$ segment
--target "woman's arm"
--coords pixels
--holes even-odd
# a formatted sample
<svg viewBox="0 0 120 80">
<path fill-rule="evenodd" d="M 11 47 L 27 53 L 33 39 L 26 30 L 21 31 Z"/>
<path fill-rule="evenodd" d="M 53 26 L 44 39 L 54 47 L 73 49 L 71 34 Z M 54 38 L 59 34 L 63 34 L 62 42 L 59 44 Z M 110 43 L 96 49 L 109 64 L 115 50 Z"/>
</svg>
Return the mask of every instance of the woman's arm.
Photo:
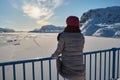
<svg viewBox="0 0 120 80">
<path fill-rule="evenodd" d="M 52 55 L 52 57 L 58 57 L 58 54 L 59 56 L 62 52 L 64 48 L 64 39 L 60 39 L 58 42 L 57 49 L 56 50 Z"/>
</svg>

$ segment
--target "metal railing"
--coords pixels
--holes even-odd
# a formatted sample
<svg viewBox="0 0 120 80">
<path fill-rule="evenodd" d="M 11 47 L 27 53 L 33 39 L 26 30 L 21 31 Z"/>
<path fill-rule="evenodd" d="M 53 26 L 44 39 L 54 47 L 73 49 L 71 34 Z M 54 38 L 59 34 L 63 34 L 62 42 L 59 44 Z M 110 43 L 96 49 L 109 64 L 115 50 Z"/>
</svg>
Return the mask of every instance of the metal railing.
<svg viewBox="0 0 120 80">
<path fill-rule="evenodd" d="M 6 62 L 0 63 L 0 80 L 65 80 L 57 73 L 55 63 L 55 59 L 50 58 L 52 57 L 48 57 L 46 58 L 35 59 L 27 60 L 16 61 L 10 62 Z M 84 53 L 84 58 L 85 70 L 86 76 L 85 74 L 86 80 L 105 80 L 116 79 L 120 77 L 120 48 L 111 48 L 113 49 L 104 50 L 89 52 Z"/>
<path fill-rule="evenodd" d="M 86 80 L 109 80 L 116 79 L 120 77 L 120 48 L 112 48 L 112 49 L 97 51 L 84 53 L 85 66 L 86 74 Z"/>
</svg>

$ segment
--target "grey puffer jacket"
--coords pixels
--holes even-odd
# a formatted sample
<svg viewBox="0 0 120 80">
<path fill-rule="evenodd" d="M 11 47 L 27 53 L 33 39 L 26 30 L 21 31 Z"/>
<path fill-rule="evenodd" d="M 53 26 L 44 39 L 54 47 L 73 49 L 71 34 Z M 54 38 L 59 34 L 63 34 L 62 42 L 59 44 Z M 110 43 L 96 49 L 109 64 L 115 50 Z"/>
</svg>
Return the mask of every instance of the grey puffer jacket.
<svg viewBox="0 0 120 80">
<path fill-rule="evenodd" d="M 63 71 L 59 72 L 63 74 L 61 75 L 66 78 L 74 77 L 79 76 L 84 72 L 83 58 L 83 54 L 84 42 L 85 42 L 84 37 L 82 33 L 71 33 L 63 32 L 60 36 L 60 37 L 57 48 L 54 54 L 58 54 L 56 55 L 62 54 L 62 65 L 63 65 L 61 70 Z"/>
</svg>

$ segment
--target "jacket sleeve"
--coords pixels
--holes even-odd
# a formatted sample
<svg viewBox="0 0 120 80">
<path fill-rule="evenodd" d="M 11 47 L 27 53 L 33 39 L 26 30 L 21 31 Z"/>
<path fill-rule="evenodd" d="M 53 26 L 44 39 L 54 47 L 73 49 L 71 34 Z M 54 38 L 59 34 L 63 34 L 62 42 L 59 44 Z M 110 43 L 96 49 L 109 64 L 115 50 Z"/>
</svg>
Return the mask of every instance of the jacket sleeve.
<svg viewBox="0 0 120 80">
<path fill-rule="evenodd" d="M 58 42 L 57 48 L 55 52 L 54 51 L 54 55 L 59 56 L 57 55 L 61 54 L 64 48 L 64 43 L 65 45 L 64 39 L 60 39 Z"/>
</svg>

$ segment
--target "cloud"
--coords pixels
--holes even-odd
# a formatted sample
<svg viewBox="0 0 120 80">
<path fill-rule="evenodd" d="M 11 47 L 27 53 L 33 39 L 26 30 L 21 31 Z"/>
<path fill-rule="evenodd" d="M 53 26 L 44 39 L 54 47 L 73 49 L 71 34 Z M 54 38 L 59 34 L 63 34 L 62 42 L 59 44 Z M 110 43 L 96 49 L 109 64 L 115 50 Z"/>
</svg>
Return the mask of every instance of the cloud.
<svg viewBox="0 0 120 80">
<path fill-rule="evenodd" d="M 55 14 L 54 12 L 56 8 L 60 6 L 62 2 L 62 0 L 24 0 L 23 4 L 22 9 L 25 15 L 26 15 L 36 20 L 36 23 L 42 25 L 40 24 L 45 24 L 46 23 L 47 24 L 51 22 L 47 21 Z"/>
<path fill-rule="evenodd" d="M 48 19 L 49 18 L 54 14 L 53 11 L 45 7 L 40 7 L 27 4 L 28 5 L 24 5 L 23 7 L 23 11 L 24 13 L 32 18 L 37 19 L 43 18 Z"/>
<path fill-rule="evenodd" d="M 50 22 L 45 20 L 37 20 L 37 24 L 40 25 L 45 25 L 50 24 Z"/>
<path fill-rule="evenodd" d="M 23 12 L 29 16 L 36 19 L 40 19 L 38 18 L 43 14 L 39 13 L 41 12 L 39 8 L 37 6 L 25 5 L 23 7 Z"/>
</svg>

